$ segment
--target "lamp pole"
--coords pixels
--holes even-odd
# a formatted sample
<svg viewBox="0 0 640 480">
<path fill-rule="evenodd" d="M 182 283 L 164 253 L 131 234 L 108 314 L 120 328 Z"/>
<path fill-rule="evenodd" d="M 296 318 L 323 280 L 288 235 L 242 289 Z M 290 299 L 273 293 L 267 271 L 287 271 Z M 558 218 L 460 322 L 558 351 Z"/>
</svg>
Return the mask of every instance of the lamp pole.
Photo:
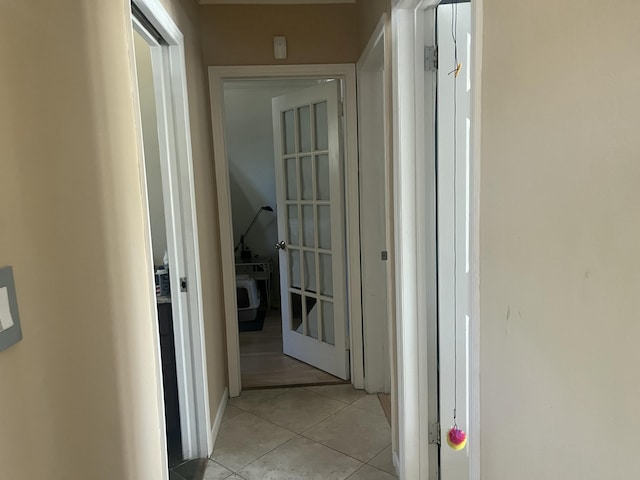
<svg viewBox="0 0 640 480">
<path fill-rule="evenodd" d="M 253 226 L 262 212 L 265 211 L 273 212 L 274 211 L 272 207 L 268 205 L 265 205 L 260 208 L 247 228 L 244 233 L 240 236 L 240 240 L 234 249 L 234 252 L 237 251 L 240 246 L 242 246 L 240 257 L 243 260 L 247 260 L 251 258 L 251 250 L 247 249 L 244 241 L 246 236 Z"/>
</svg>

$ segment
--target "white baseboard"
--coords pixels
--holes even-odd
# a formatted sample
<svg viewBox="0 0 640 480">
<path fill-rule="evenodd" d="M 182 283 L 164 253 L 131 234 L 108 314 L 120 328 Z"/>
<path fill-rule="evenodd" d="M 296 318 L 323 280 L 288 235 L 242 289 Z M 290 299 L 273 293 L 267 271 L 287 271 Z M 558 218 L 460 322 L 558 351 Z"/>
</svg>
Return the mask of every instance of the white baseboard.
<svg viewBox="0 0 640 480">
<path fill-rule="evenodd" d="M 210 432 L 208 441 L 209 449 L 208 456 L 210 457 L 213 452 L 218 434 L 221 424 L 223 416 L 225 412 L 228 400 L 228 388 L 225 388 L 216 414 L 215 420 L 213 424 L 211 432 Z"/>
<path fill-rule="evenodd" d="M 392 460 L 393 466 L 398 477 L 400 476 L 399 472 L 400 470 L 399 466 L 400 464 L 398 454 L 396 451 L 392 451 Z"/>
</svg>

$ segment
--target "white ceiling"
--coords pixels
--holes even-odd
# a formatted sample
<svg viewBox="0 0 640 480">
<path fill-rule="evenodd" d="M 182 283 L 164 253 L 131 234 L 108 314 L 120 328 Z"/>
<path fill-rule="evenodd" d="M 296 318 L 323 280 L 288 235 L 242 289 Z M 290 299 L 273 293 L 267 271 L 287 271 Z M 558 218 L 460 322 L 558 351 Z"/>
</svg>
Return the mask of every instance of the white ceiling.
<svg viewBox="0 0 640 480">
<path fill-rule="evenodd" d="M 276 4 L 284 5 L 303 4 L 333 4 L 356 3 L 356 0 L 199 0 L 199 3 L 203 5 L 212 4 L 226 4 L 230 5 L 251 4 L 257 5 Z"/>
</svg>

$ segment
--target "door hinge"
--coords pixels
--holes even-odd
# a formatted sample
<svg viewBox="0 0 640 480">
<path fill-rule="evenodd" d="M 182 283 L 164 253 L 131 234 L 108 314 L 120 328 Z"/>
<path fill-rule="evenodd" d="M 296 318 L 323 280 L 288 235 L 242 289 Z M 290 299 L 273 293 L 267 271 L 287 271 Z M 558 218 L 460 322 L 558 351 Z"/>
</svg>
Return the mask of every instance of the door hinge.
<svg viewBox="0 0 640 480">
<path fill-rule="evenodd" d="M 429 71 L 433 72 L 438 70 L 438 48 L 435 46 L 425 46 L 425 71 Z"/>
<path fill-rule="evenodd" d="M 344 103 L 343 101 L 339 101 L 338 106 L 338 115 L 341 117 L 345 116 L 344 115 Z"/>
<path fill-rule="evenodd" d="M 180 291 L 183 292 L 187 292 L 188 290 L 188 284 L 187 277 L 181 277 L 180 280 Z"/>
<path fill-rule="evenodd" d="M 433 444 L 440 445 L 441 443 L 441 434 L 440 423 L 434 423 L 430 425 L 429 432 L 429 444 Z"/>
<path fill-rule="evenodd" d="M 388 252 L 386 251 L 382 251 L 381 254 L 381 260 L 383 261 L 387 261 L 388 259 Z"/>
</svg>

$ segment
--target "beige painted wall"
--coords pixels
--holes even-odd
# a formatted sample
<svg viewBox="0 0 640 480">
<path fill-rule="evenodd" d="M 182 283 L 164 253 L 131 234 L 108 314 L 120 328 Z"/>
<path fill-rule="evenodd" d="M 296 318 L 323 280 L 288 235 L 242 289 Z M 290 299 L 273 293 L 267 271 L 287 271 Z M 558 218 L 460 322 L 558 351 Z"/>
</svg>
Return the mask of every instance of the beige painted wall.
<svg viewBox="0 0 640 480">
<path fill-rule="evenodd" d="M 226 345 L 221 262 L 220 253 L 217 195 L 215 188 L 215 175 L 213 167 L 213 148 L 211 136 L 211 123 L 207 73 L 203 63 L 200 30 L 200 9 L 194 0 L 162 0 L 164 5 L 184 35 L 185 45 L 187 79 L 191 120 L 191 132 L 193 153 L 196 208 L 199 231 L 199 245 L 200 249 L 208 381 L 211 419 L 213 423 L 227 384 Z"/>
<path fill-rule="evenodd" d="M 209 66 L 220 65 L 311 64 L 334 63 L 354 63 L 358 59 L 356 5 L 350 4 L 336 5 L 235 5 L 202 6 L 200 10 L 201 20 L 204 63 Z M 287 60 L 275 60 L 273 53 L 273 36 L 282 35 L 287 36 L 288 56 Z"/>
<path fill-rule="evenodd" d="M 127 40 L 129 27 L 124 2 L 76 1 L 50 2 L 37 0 L 29 3 L 5 0 L 0 8 L 0 63 L 4 66 L 0 78 L 0 219 L 0 264 L 14 266 L 24 339 L 19 345 L 0 353 L 0 462 L 3 477 L 20 479 L 45 478 L 56 480 L 76 478 L 81 471 L 96 479 L 161 478 L 162 457 L 157 347 L 149 297 L 152 287 L 145 240 Z"/>
<path fill-rule="evenodd" d="M 640 3 L 634 0 L 617 0 L 604 6 L 599 1 L 569 0 L 545 3 L 502 0 L 485 1 L 481 193 L 481 445 L 482 479 L 500 480 L 640 478 L 637 433 L 640 429 L 640 349 L 636 346 L 640 335 L 640 137 L 638 133 L 640 66 L 638 59 Z"/>
<path fill-rule="evenodd" d="M 391 13 L 391 0 L 360 0 L 356 3 L 357 9 L 358 37 L 358 52 L 362 53 L 368 42 L 375 28 L 378 24 L 382 15 L 386 12 L 390 19 Z"/>
<path fill-rule="evenodd" d="M 55 2 L 7 0 L 0 5 L 0 62 L 3 66 L 0 86 L 0 265 L 14 265 L 24 341 L 0 354 L 0 462 L 3 478 L 65 480 L 88 474 L 94 480 L 162 478 L 163 459 L 157 337 L 149 295 L 153 292 L 149 248 L 146 242 L 129 59 L 129 21 L 125 3 L 93 0 Z M 209 361 L 209 384 L 215 409 L 225 384 L 224 343 L 220 310 L 218 251 L 205 80 L 198 43 L 197 12 L 190 0 L 170 4 L 186 36 L 198 209 L 199 214 Z"/>
</svg>

